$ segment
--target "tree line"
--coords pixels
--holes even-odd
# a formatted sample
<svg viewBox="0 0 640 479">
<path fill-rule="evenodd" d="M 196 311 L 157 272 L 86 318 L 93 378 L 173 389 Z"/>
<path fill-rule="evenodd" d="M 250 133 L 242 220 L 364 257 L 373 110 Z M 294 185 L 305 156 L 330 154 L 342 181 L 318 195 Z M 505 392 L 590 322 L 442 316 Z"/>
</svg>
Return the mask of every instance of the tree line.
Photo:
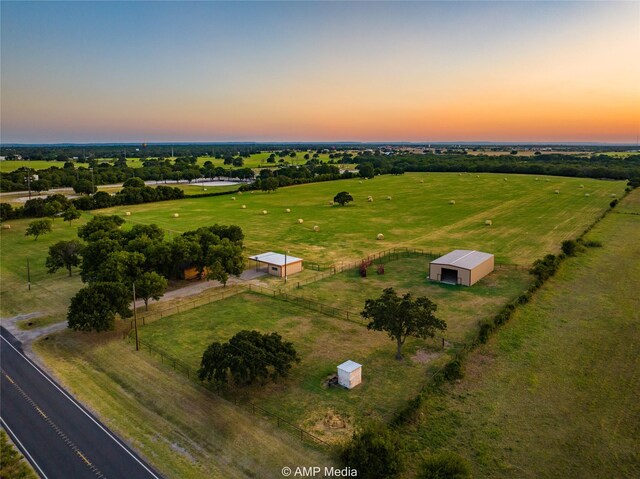
<svg viewBox="0 0 640 479">
<path fill-rule="evenodd" d="M 230 275 L 240 276 L 244 268 L 243 247 L 244 234 L 239 226 L 214 225 L 186 232 L 169 241 L 165 239 L 163 230 L 156 225 L 134 225 L 128 232 L 121 229 L 124 220 L 118 216 L 96 216 L 77 231 L 80 240 L 62 241 L 50 247 L 46 263 L 49 273 L 65 267 L 71 276 L 73 267 L 79 267 L 81 279 L 86 285 L 72 298 L 67 315 L 69 327 L 76 330 L 91 331 L 106 331 L 114 328 L 116 314 L 123 318 L 131 317 L 130 306 L 134 287 L 138 298 L 143 299 L 146 307 L 150 299 L 159 299 L 164 293 L 168 285 L 168 280 L 182 278 L 186 269 L 195 268 L 199 279 L 217 280 L 226 285 Z"/>
</svg>

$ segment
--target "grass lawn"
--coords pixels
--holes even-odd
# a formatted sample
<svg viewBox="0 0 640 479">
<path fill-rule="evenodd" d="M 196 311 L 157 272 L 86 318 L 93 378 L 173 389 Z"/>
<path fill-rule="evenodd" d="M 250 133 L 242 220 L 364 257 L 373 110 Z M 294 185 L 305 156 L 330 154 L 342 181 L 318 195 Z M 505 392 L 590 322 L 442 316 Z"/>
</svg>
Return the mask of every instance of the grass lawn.
<svg viewBox="0 0 640 479">
<path fill-rule="evenodd" d="M 385 275 L 377 275 L 375 264 L 370 267 L 366 278 L 361 278 L 358 269 L 353 269 L 301 287 L 292 291 L 293 294 L 299 295 L 352 312 L 356 315 L 363 309 L 365 300 L 380 297 L 384 288 L 392 287 L 400 294 L 411 292 L 414 297 L 426 296 L 438 305 L 437 315 L 447 322 L 448 327 L 444 335 L 449 341 L 462 342 L 475 337 L 475 326 L 479 321 L 496 313 L 502 305 L 516 297 L 526 289 L 531 280 L 527 270 L 510 268 L 496 270 L 471 287 L 459 286 L 431 282 L 427 279 L 430 257 L 415 257 L 402 259 L 385 263 Z"/>
<path fill-rule="evenodd" d="M 477 176 L 440 173 L 377 177 L 372 180 L 342 180 L 283 188 L 273 193 L 254 192 L 231 196 L 199 198 L 131 206 L 116 207 L 99 212 L 105 214 L 123 214 L 131 210 L 130 220 L 143 223 L 155 223 L 168 230 L 182 232 L 208 224 L 237 224 L 245 231 L 248 254 L 289 249 L 291 254 L 324 264 L 357 259 L 373 252 L 397 246 L 405 246 L 435 251 L 446 251 L 456 248 L 478 249 L 494 253 L 498 262 L 529 264 L 545 253 L 558 252 L 562 240 L 575 237 L 609 206 L 611 194 L 622 195 L 626 183 L 621 182 L 555 177 L 536 181 L 534 176 L 482 174 Z M 356 200 L 346 207 L 328 206 L 335 194 L 346 189 Z M 378 233 L 386 235 L 383 241 L 375 240 Z M 493 220 L 493 226 L 485 226 L 485 219 Z M 314 225 L 321 227 L 319 233 L 313 230 Z M 374 198 L 374 202 L 366 202 L 369 195 Z M 180 218 L 173 218 L 173 213 L 179 213 Z M 455 205 L 448 204 L 451 199 L 456 201 Z"/>
<path fill-rule="evenodd" d="M 426 359 L 437 361 L 441 349 L 431 342 L 409 338 L 405 346 L 405 361 L 394 360 L 395 344 L 385 333 L 369 331 L 363 326 L 322 315 L 279 300 L 256 294 L 246 293 L 156 321 L 140 329 L 141 337 L 172 355 L 182 359 L 197 370 L 204 349 L 213 341 L 226 341 L 241 329 L 254 329 L 264 332 L 277 331 L 286 340 L 293 342 L 301 358 L 301 364 L 295 365 L 289 378 L 273 383 L 233 389 L 229 393 L 238 400 L 253 401 L 329 441 L 350 436 L 355 419 L 391 414 L 419 391 L 430 363 Z M 336 371 L 336 366 L 349 358 L 363 365 L 363 384 L 350 391 L 325 386 L 325 379 Z M 332 429 L 326 426 L 325 420 L 334 414 L 348 421 L 345 428 Z M 418 349 L 424 351 L 417 356 Z"/>
<path fill-rule="evenodd" d="M 18 329 L 25 330 L 32 330 L 42 328 L 49 325 L 59 322 L 61 318 L 57 315 L 53 316 L 44 316 L 26 319 L 21 320 L 16 323 Z"/>
<path fill-rule="evenodd" d="M 276 428 L 274 424 L 260 419 L 209 392 L 143 352 L 137 352 L 117 334 L 92 334 L 67 331 L 36 343 L 33 348 L 53 372 L 54 376 L 84 404 L 97 413 L 103 422 L 128 442 L 166 478 L 185 479 L 199 479 L 205 477 L 244 478 L 280 478 L 282 466 L 294 464 L 330 466 L 333 461 L 322 453 L 303 444 L 298 438 Z"/>
<path fill-rule="evenodd" d="M 39 311 L 48 316 L 60 319 L 65 315 L 70 299 L 81 286 L 78 270 L 74 269 L 73 276 L 69 277 L 65 268 L 53 274 L 49 274 L 45 265 L 49 247 L 59 241 L 77 239 L 77 228 L 92 217 L 84 212 L 82 217 L 71 224 L 57 218 L 53 223 L 53 232 L 39 237 L 37 241 L 24 235 L 28 225 L 33 219 L 12 220 L 5 223 L 10 225 L 11 229 L 0 229 L 1 256 L 0 269 L 2 284 L 0 295 L 0 313 L 2 317 L 13 316 L 17 314 Z M 29 260 L 31 279 L 31 291 L 27 287 L 27 260 Z"/>
<path fill-rule="evenodd" d="M 557 275 L 486 344 L 470 356 L 465 378 L 442 394 L 430 397 L 424 408 L 424 426 L 419 429 L 420 440 L 412 445 L 417 451 L 447 449 L 456 451 L 472 462 L 475 477 L 547 477 L 552 478 L 585 477 L 640 477 L 640 454 L 638 430 L 640 415 L 640 301 L 639 295 L 640 253 L 640 191 L 635 191 L 611 214 L 594 228 L 587 238 L 601 240 L 603 245 L 566 261 Z"/>
</svg>

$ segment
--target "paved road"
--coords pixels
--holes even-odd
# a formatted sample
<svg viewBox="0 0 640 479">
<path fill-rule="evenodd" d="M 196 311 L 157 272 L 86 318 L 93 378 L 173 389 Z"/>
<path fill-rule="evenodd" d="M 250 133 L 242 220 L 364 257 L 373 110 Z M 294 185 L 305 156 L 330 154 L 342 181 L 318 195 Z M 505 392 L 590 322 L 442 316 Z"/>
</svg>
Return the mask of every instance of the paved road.
<svg viewBox="0 0 640 479">
<path fill-rule="evenodd" d="M 4 329 L 0 327 L 0 421 L 23 454 L 27 457 L 41 477 L 47 479 L 119 479 L 160 479 L 160 475 L 144 462 L 119 439 L 87 411 L 68 393 L 22 353 L 19 342 Z"/>
</svg>

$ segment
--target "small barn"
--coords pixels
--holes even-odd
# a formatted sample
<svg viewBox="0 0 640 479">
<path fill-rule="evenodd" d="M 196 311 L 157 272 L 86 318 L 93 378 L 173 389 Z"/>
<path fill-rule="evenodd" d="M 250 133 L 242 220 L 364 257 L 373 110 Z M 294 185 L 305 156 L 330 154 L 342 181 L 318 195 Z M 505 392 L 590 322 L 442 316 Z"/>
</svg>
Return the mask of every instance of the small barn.
<svg viewBox="0 0 640 479">
<path fill-rule="evenodd" d="M 361 375 L 362 369 L 362 365 L 348 359 L 347 361 L 337 366 L 338 376 L 338 384 L 348 389 L 351 389 L 361 383 L 362 379 Z"/>
<path fill-rule="evenodd" d="M 455 250 L 445 255 L 438 258 L 430 263 L 429 276 L 430 280 L 451 284 L 455 284 L 467 286 L 471 286 L 494 270 L 494 255 L 478 251 L 462 250 Z"/>
<path fill-rule="evenodd" d="M 256 262 L 256 271 L 263 271 L 275 276 L 284 277 L 303 271 L 302 259 L 290 255 L 271 252 L 267 252 L 258 255 L 250 256 L 249 259 Z"/>
</svg>

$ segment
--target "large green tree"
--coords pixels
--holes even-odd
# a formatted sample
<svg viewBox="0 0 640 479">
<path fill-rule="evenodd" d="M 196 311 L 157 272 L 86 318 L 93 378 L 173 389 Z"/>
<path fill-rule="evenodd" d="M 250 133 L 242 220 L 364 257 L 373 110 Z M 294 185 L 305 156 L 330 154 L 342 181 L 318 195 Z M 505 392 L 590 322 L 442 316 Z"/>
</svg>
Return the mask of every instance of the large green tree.
<svg viewBox="0 0 640 479">
<path fill-rule="evenodd" d="M 88 242 L 99 238 L 108 237 L 112 238 L 121 236 L 120 227 L 125 221 L 119 216 L 113 215 L 109 216 L 103 215 L 97 215 L 83 226 L 78 229 L 78 236 L 82 239 Z"/>
<path fill-rule="evenodd" d="M 225 287 L 230 275 L 240 276 L 244 269 L 244 258 L 242 254 L 243 249 L 241 245 L 231 242 L 228 238 L 223 238 L 219 243 L 209 248 L 206 260 L 207 279 L 220 281 Z"/>
<path fill-rule="evenodd" d="M 386 331 L 391 338 L 396 340 L 397 346 L 396 359 L 402 360 L 402 347 L 409 336 L 421 338 L 434 337 L 437 331 L 442 331 L 446 329 L 446 323 L 434 316 L 438 306 L 426 297 L 419 297 L 414 300 L 410 292 L 399 298 L 393 288 L 386 288 L 380 298 L 366 300 L 364 309 L 361 313 L 362 318 L 370 320 L 368 329 Z"/>
<path fill-rule="evenodd" d="M 214 342 L 204 351 L 198 375 L 200 379 L 225 383 L 231 376 L 237 385 L 247 385 L 260 380 L 273 379 L 287 376 L 293 364 L 301 361 L 292 343 L 283 340 L 278 333 L 263 334 L 257 331 L 242 330 L 235 335 L 226 343 Z"/>
<path fill-rule="evenodd" d="M 78 266 L 81 261 L 82 244 L 74 239 L 70 241 L 61 241 L 49 247 L 49 252 L 46 261 L 46 266 L 48 269 L 48 273 L 54 273 L 61 268 L 65 268 L 68 270 L 69 276 L 72 276 L 72 267 Z"/>
<path fill-rule="evenodd" d="M 348 203 L 353 201 L 353 197 L 348 192 L 344 191 L 340 192 L 336 195 L 335 196 L 333 201 L 336 203 L 341 204 L 339 205 L 344 206 Z"/>
<path fill-rule="evenodd" d="M 93 282 L 81 289 L 71 300 L 67 315 L 68 327 L 75 330 L 100 332 L 114 329 L 116 313 L 123 318 L 129 318 L 132 314 L 129 308 L 131 301 L 129 290 L 125 285 L 113 282 Z"/>
<path fill-rule="evenodd" d="M 34 240 L 37 240 L 39 236 L 48 233 L 52 231 L 52 220 L 48 218 L 44 219 L 41 219 L 30 222 L 25 232 L 25 236 L 34 236 Z"/>
<path fill-rule="evenodd" d="M 64 221 L 68 222 L 71 224 L 73 220 L 79 219 L 81 216 L 81 212 L 76 209 L 74 206 L 68 208 L 64 211 L 62 216 Z"/>
<path fill-rule="evenodd" d="M 159 300 L 166 290 L 168 285 L 167 279 L 155 272 L 148 272 L 143 274 L 135 281 L 136 295 L 144 301 L 145 305 L 145 310 L 148 310 L 148 303 L 149 299 Z"/>
<path fill-rule="evenodd" d="M 96 278 L 97 281 L 112 282 L 117 282 L 123 284 L 129 289 L 136 280 L 142 276 L 145 262 L 145 258 L 143 254 L 136 252 L 118 251 L 110 254 L 104 262 L 99 268 Z"/>
</svg>

